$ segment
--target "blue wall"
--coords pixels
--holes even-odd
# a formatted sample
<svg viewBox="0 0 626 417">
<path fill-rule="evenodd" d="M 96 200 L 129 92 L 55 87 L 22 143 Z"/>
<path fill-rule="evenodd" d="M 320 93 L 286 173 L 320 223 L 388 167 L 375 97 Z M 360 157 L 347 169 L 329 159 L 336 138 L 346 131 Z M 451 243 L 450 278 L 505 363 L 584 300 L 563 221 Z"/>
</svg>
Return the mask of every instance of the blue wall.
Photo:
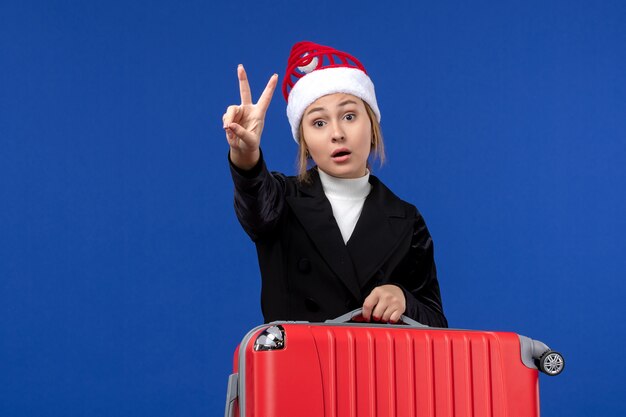
<svg viewBox="0 0 626 417">
<path fill-rule="evenodd" d="M 567 370 L 558 378 L 541 377 L 542 416 L 623 416 L 626 410 L 622 395 L 626 369 L 620 353 L 624 342 L 626 254 L 626 5 L 619 1 L 490 2 L 402 2 L 392 3 L 259 1 L 214 4 L 202 1 L 178 2 L 3 2 L 0 6 L 0 416 L 205 416 L 222 414 L 233 349 L 247 329 L 261 322 L 255 249 L 235 220 L 221 116 L 227 105 L 238 103 L 236 64 L 245 63 L 256 98 L 273 72 L 283 73 L 291 44 L 304 38 L 346 50 L 360 58 L 376 83 L 389 162 L 376 172 L 398 195 L 416 204 L 426 218 L 434 240 L 446 312 L 452 327 L 514 331 L 542 340 L 566 354 Z M 277 93 L 268 113 L 263 145 L 270 168 L 293 173 L 296 147 L 290 136 L 283 97 Z"/>
</svg>

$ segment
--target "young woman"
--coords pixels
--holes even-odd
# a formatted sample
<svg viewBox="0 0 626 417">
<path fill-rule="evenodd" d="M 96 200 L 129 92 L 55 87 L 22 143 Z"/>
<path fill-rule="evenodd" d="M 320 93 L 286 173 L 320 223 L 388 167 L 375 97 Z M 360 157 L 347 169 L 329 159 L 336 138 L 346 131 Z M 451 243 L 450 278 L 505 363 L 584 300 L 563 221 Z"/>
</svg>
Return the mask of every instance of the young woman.
<svg viewBox="0 0 626 417">
<path fill-rule="evenodd" d="M 446 327 L 434 261 L 432 240 L 422 217 L 414 206 L 398 198 L 368 170 L 370 156 L 384 158 L 379 112 L 373 84 L 362 65 L 355 57 L 332 48 L 308 42 L 299 42 L 292 48 L 283 85 L 283 93 L 287 101 L 287 113 L 293 136 L 299 146 L 299 175 L 289 176 L 267 170 L 260 147 L 265 115 L 277 84 L 277 74 L 272 76 L 257 103 L 253 104 L 246 73 L 242 65 L 237 68 L 242 104 L 229 106 L 222 119 L 230 149 L 229 158 L 235 189 L 235 210 L 241 225 L 256 244 L 262 279 L 262 310 L 266 321 L 283 320 L 321 321 L 339 316 L 356 308 L 362 308 L 365 321 L 397 322 L 403 314 L 429 326 Z M 308 160 L 313 160 L 315 166 L 307 170 Z"/>
</svg>

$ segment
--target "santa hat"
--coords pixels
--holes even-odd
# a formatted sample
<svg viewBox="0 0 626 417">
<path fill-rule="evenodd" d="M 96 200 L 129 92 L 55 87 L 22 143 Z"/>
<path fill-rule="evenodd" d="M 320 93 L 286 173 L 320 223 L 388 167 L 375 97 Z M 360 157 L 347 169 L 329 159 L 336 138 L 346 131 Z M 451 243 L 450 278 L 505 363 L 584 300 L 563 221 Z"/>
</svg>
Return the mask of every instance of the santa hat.
<svg viewBox="0 0 626 417">
<path fill-rule="evenodd" d="M 305 109 L 317 99 L 328 94 L 339 93 L 350 94 L 360 98 L 370 106 L 376 115 L 379 122 L 381 118 L 376 99 L 374 86 L 364 67 L 356 58 L 349 54 L 330 47 L 304 41 L 295 44 L 292 48 L 282 86 L 283 94 L 287 102 L 287 115 L 295 141 L 299 144 L 299 128 Z"/>
</svg>

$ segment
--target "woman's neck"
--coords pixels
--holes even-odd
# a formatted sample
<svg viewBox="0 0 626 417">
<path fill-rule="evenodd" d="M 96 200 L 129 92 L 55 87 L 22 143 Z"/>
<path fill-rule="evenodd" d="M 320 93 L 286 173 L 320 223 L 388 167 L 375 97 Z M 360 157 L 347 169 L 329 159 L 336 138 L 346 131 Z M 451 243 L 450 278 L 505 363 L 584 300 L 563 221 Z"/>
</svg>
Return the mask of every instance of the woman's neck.
<svg viewBox="0 0 626 417">
<path fill-rule="evenodd" d="M 326 173 L 318 167 L 318 171 L 324 192 L 327 196 L 349 199 L 362 199 L 368 195 L 371 187 L 369 183 L 369 178 L 370 174 L 368 169 L 363 177 L 355 178 L 340 178 L 332 176 Z"/>
</svg>

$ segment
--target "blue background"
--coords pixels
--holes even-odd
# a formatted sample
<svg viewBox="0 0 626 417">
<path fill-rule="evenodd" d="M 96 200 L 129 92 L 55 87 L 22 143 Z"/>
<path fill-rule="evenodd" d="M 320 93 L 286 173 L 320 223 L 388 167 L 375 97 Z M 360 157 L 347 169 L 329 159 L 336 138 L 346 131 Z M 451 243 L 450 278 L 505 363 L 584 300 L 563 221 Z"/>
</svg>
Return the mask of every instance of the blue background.
<svg viewBox="0 0 626 417">
<path fill-rule="evenodd" d="M 623 359 L 626 275 L 626 7 L 622 1 L 430 2 L 416 1 L 376 2 L 314 2 L 268 1 L 213 3 L 207 1 L 95 2 L 0 2 L 0 416 L 221 416 L 233 350 L 247 330 L 262 321 L 255 249 L 235 220 L 221 117 L 227 105 L 239 103 L 236 64 L 246 64 L 255 99 L 273 72 L 282 76 L 291 44 L 304 38 L 351 52 L 363 62 L 376 84 L 389 163 L 375 172 L 400 196 L 416 204 L 426 219 L 433 237 L 446 312 L 452 327 L 514 331 L 543 341 L 566 355 L 566 371 L 558 378 L 541 377 L 542 416 L 625 416 L 624 384 L 626 369 Z M 294 173 L 296 146 L 291 139 L 282 96 L 277 91 L 267 116 L 263 147 L 271 169 Z"/>
</svg>

